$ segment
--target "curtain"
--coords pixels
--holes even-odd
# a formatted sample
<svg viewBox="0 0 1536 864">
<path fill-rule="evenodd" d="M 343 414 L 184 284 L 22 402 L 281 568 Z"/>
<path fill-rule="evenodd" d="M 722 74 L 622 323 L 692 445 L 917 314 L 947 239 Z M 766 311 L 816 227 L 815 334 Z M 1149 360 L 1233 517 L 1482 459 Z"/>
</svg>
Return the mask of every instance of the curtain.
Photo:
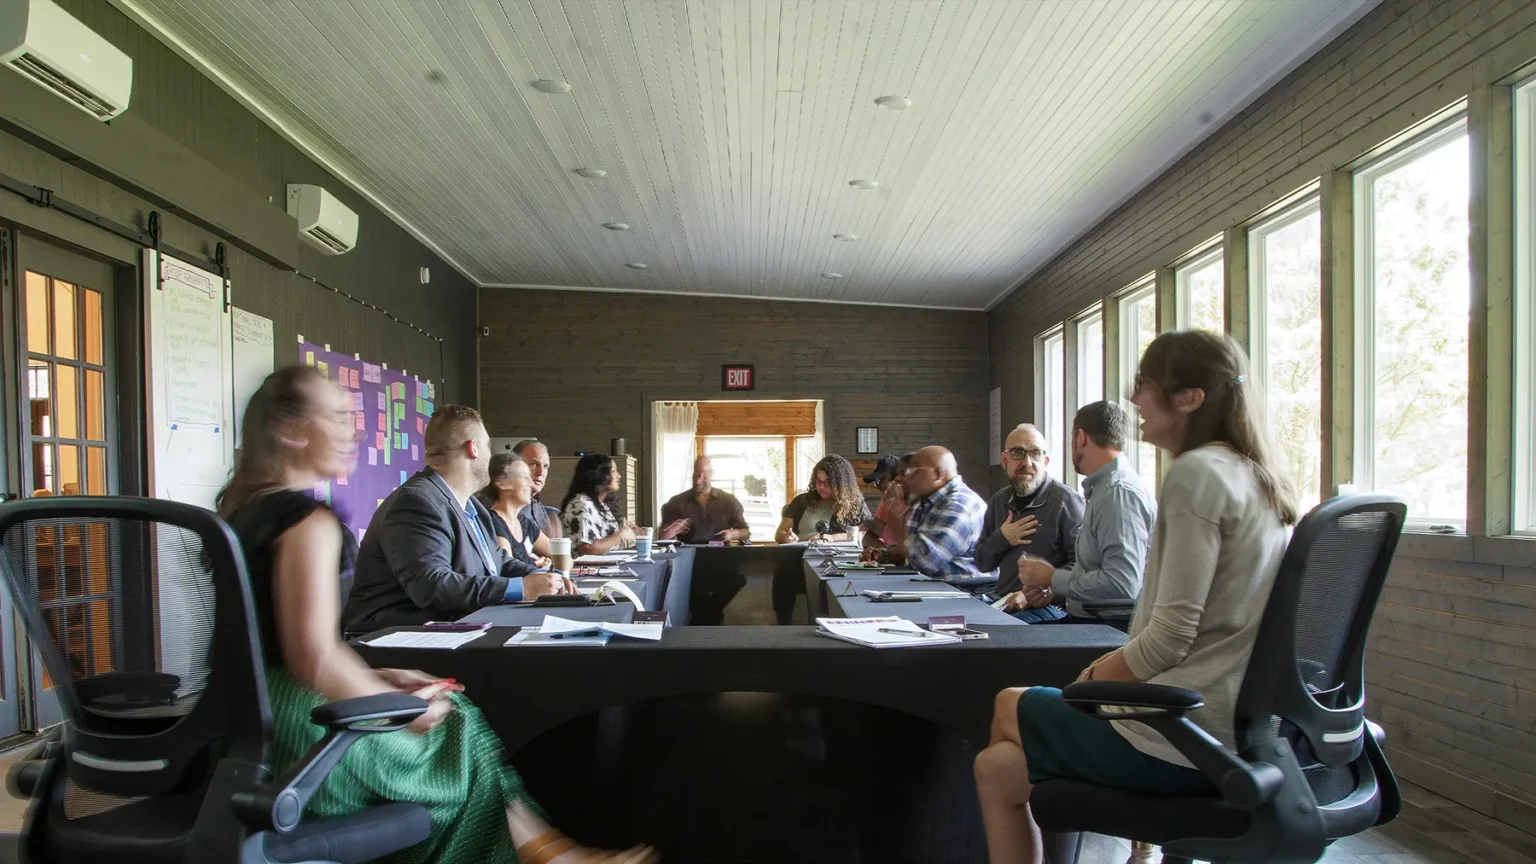
<svg viewBox="0 0 1536 864">
<path fill-rule="evenodd" d="M 653 476 L 653 499 L 652 522 L 659 530 L 662 505 L 672 496 L 690 487 L 695 456 L 695 440 L 698 418 L 698 407 L 696 402 L 654 402 L 653 407 L 653 462 L 656 467 Z"/>
</svg>

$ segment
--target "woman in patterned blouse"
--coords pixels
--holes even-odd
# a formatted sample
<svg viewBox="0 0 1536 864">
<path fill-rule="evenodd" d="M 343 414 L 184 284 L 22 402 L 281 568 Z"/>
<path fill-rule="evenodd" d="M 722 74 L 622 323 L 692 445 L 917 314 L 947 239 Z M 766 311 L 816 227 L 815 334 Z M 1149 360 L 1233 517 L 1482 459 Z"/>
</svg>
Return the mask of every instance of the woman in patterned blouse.
<svg viewBox="0 0 1536 864">
<path fill-rule="evenodd" d="M 564 532 L 571 539 L 575 555 L 603 554 L 616 549 L 634 546 L 637 529 L 633 522 L 624 522 L 607 502 L 608 497 L 620 488 L 621 474 L 611 458 L 604 454 L 586 454 L 577 464 L 573 481 L 562 503 L 561 516 Z"/>
</svg>

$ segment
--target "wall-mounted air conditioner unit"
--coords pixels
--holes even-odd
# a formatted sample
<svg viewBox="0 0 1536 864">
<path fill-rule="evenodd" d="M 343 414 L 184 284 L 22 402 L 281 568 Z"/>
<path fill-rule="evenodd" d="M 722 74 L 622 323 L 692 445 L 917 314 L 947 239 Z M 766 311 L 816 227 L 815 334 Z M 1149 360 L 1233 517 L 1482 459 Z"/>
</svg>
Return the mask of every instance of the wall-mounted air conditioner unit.
<svg viewBox="0 0 1536 864">
<path fill-rule="evenodd" d="M 3 0 L 0 4 L 0 63 L 45 87 L 101 121 L 111 120 L 128 108 L 132 87 L 133 62 L 130 57 L 49 0 Z"/>
<path fill-rule="evenodd" d="M 358 233 L 358 216 L 322 187 L 306 184 L 288 184 L 287 189 L 287 212 L 297 220 L 300 238 L 321 252 L 332 255 L 340 255 L 355 247 Z"/>
</svg>

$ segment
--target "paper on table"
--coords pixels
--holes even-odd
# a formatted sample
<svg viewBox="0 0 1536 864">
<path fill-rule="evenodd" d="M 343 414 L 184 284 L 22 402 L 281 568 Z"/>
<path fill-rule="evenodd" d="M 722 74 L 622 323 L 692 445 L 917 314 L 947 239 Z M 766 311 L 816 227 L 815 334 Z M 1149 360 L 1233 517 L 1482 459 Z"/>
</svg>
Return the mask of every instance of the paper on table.
<svg viewBox="0 0 1536 864">
<path fill-rule="evenodd" d="M 845 641 L 877 648 L 924 645 L 956 644 L 962 641 L 956 637 L 924 630 L 912 622 L 893 616 L 856 619 L 832 618 L 817 618 L 818 633 Z M 885 632 L 898 629 L 901 633 Z"/>
<path fill-rule="evenodd" d="M 377 638 L 366 643 L 373 647 L 424 648 L 435 649 L 455 649 L 484 635 L 484 630 L 465 633 L 404 631 L 393 633 Z"/>
<path fill-rule="evenodd" d="M 609 553 L 593 555 L 584 555 L 575 559 L 575 564 L 612 564 L 627 561 L 634 557 L 632 552 L 622 552 L 620 553 Z"/>
<path fill-rule="evenodd" d="M 543 633 L 548 634 L 589 631 L 594 629 L 617 635 L 654 641 L 661 639 L 663 629 L 660 623 L 627 624 L 612 622 L 589 622 L 575 621 L 547 614 L 539 630 Z"/>
</svg>

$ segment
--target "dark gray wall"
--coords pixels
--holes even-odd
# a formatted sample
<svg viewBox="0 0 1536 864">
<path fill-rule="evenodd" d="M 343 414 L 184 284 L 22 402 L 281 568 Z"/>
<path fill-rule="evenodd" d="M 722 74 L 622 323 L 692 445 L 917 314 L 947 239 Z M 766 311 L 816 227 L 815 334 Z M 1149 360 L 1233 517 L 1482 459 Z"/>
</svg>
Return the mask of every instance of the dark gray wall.
<svg viewBox="0 0 1536 864">
<path fill-rule="evenodd" d="M 644 459 L 650 400 L 747 399 L 823 399 L 827 451 L 854 458 L 857 426 L 878 426 L 883 452 L 902 452 L 938 443 L 956 452 L 963 475 L 986 492 L 986 334 L 984 313 L 828 304 L 487 288 L 481 295 L 480 322 L 492 330 L 481 342 L 482 409 L 492 434 L 533 434 L 548 442 L 556 456 L 579 450 L 607 451 L 611 437 L 626 437 L 629 452 Z M 720 380 L 722 363 L 755 363 L 758 389 L 750 394 L 723 393 Z M 641 499 L 649 504 L 649 470 L 642 470 Z"/>
<path fill-rule="evenodd" d="M 475 289 L 471 283 L 351 189 L 320 167 L 152 36 L 103 0 L 61 0 L 60 5 L 135 59 L 135 81 L 130 110 L 110 124 L 100 124 L 14 74 L 0 79 L 0 171 L 117 220 L 142 227 L 151 208 L 165 215 L 167 243 L 207 255 L 220 239 L 229 248 L 235 304 L 274 320 L 278 363 L 296 360 L 296 334 L 442 382 L 445 399 L 473 403 L 476 391 L 473 327 Z M 360 215 L 359 247 L 343 256 L 325 256 L 298 242 L 293 221 L 284 214 L 285 185 L 296 181 L 323 185 Z M 116 242 L 94 228 L 67 227 L 44 211 L 15 206 L 19 199 L 1 190 L 0 219 L 13 226 L 67 238 L 86 249 L 108 254 Z M 296 270 L 444 339 L 441 343 L 292 272 Z M 432 284 L 420 286 L 418 269 L 431 267 Z"/>
</svg>

